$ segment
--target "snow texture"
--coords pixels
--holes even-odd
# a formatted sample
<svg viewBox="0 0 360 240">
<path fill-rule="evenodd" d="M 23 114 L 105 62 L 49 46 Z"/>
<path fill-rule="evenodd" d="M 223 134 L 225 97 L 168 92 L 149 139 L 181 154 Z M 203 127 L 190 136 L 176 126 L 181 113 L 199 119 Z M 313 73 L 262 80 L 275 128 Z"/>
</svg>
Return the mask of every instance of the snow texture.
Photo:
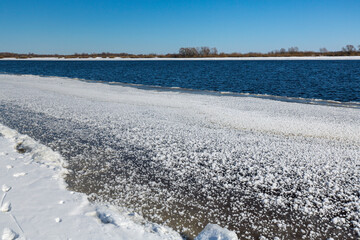
<svg viewBox="0 0 360 240">
<path fill-rule="evenodd" d="M 59 153 L 66 159 L 66 182 L 72 190 L 87 193 L 91 202 L 106 203 L 120 207 L 126 207 L 148 220 L 169 226 L 187 236 L 196 237 L 209 222 L 236 232 L 238 238 L 251 239 L 267 238 L 294 239 L 349 239 L 358 237 L 360 217 L 360 109 L 346 105 L 342 107 L 277 101 L 262 98 L 226 96 L 207 94 L 193 94 L 186 92 L 145 90 L 129 87 L 54 77 L 0 75 L 0 122 L 39 141 Z M 4 166 L 3 171 L 17 181 L 26 181 L 31 172 L 17 168 L 10 159 Z M 96 216 L 106 225 L 115 226 L 115 218 L 95 209 L 85 216 Z M 60 213 L 50 219 L 54 224 L 61 225 L 67 221 Z M 19 152 L 30 153 L 25 140 L 17 142 Z M 37 163 L 37 156 L 44 157 L 43 151 L 39 151 L 33 158 L 24 158 L 27 164 Z M 68 204 L 67 198 L 53 200 L 57 207 Z M 16 178 L 11 176 L 22 171 L 29 174 Z M 58 217 L 64 220 L 58 224 L 53 219 Z M 5 165 L 14 165 L 14 169 L 7 169 Z M 13 213 L 17 209 L 12 199 Z M 57 203 L 62 200 L 66 201 L 62 205 Z"/>
</svg>

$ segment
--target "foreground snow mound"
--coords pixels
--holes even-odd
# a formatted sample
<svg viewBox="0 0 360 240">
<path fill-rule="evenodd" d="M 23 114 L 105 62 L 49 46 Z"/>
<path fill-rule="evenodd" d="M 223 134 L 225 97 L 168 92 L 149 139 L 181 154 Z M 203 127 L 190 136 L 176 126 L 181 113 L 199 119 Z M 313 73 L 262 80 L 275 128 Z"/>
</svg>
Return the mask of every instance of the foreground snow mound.
<svg viewBox="0 0 360 240">
<path fill-rule="evenodd" d="M 238 240 L 237 236 L 236 236 L 235 232 L 230 231 L 226 229 L 220 227 L 219 225 L 215 224 L 208 224 L 204 229 L 195 239 L 196 240 Z"/>
<path fill-rule="evenodd" d="M 18 132 L 5 126 L 0 123 L 0 134 L 1 134 L 15 143 L 15 148 L 18 152 L 23 154 L 28 153 L 30 157 L 29 163 L 33 161 L 38 162 L 36 163 L 44 164 L 48 167 L 57 171 L 59 171 L 59 176 L 63 175 L 67 173 L 67 170 L 63 167 L 66 167 L 66 163 L 59 153 L 52 151 L 52 149 L 41 144 L 26 135 L 19 134 Z M 16 172 L 17 176 L 25 175 L 21 173 L 17 173 Z"/>
<path fill-rule="evenodd" d="M 89 202 L 85 194 L 71 192 L 66 189 L 62 175 L 66 172 L 63 167 L 64 163 L 60 155 L 29 137 L 21 134 L 0 124 L 0 184 L 2 184 L 0 200 L 0 228 L 2 240 L 23 239 L 86 239 L 146 240 L 178 240 L 182 239 L 178 233 L 167 227 L 144 221 L 141 217 L 127 210 L 101 205 L 96 205 Z"/>
</svg>

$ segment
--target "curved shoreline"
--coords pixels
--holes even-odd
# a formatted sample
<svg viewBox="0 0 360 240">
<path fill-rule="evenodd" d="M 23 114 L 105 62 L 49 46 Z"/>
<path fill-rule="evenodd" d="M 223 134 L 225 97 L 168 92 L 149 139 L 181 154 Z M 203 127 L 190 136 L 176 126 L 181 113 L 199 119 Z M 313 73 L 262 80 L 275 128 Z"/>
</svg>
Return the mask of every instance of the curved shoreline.
<svg viewBox="0 0 360 240">
<path fill-rule="evenodd" d="M 187 88 L 175 87 L 168 87 L 147 85 L 131 83 L 117 82 L 111 82 L 96 80 L 92 80 L 79 78 L 75 78 L 59 76 L 52 76 L 29 74 L 3 73 L 0 72 L 0 75 L 7 76 L 5 75 L 14 76 L 27 76 L 32 77 L 51 78 L 55 78 L 82 81 L 88 83 L 98 83 L 118 86 L 135 88 L 137 89 L 150 90 L 162 92 L 174 92 L 194 94 L 199 94 L 219 96 L 240 97 L 249 97 L 279 101 L 286 102 L 298 103 L 315 105 L 319 105 L 337 107 L 356 108 L 360 108 L 360 102 L 346 102 L 331 100 L 310 98 L 294 97 L 281 96 L 264 94 L 258 94 L 246 93 L 223 91 L 203 90 Z"/>
</svg>

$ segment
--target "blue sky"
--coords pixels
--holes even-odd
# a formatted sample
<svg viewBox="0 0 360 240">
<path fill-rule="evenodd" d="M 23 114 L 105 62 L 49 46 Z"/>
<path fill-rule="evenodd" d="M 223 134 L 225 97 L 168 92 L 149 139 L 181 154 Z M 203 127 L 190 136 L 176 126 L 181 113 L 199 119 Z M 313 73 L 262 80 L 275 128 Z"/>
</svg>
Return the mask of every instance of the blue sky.
<svg viewBox="0 0 360 240">
<path fill-rule="evenodd" d="M 329 50 L 340 50 L 345 44 L 352 44 L 356 46 L 360 45 L 360 0 L 240 0 L 234 1 L 220 0 L 216 1 L 210 0 L 173 1 L 169 0 L 75 0 L 71 1 L 67 0 L 0 0 L 0 52 L 8 51 L 13 52 L 57 53 L 106 52 L 151 53 L 170 53 L 177 52 L 180 47 L 197 46 L 217 47 L 220 52 L 266 52 L 284 47 L 298 46 L 300 50 L 317 50 L 321 47 L 325 47 Z"/>
</svg>

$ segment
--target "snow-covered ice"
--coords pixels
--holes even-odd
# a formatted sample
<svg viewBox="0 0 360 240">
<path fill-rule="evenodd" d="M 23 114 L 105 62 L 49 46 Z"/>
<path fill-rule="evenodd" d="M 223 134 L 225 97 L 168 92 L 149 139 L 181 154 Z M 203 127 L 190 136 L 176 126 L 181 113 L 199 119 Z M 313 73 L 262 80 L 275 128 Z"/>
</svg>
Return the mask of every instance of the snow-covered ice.
<svg viewBox="0 0 360 240">
<path fill-rule="evenodd" d="M 132 209 L 135 217 L 140 214 L 146 219 L 169 226 L 185 235 L 196 236 L 210 223 L 235 231 L 240 238 L 321 239 L 356 238 L 360 219 L 360 147 L 360 108 L 355 108 L 277 101 L 261 98 L 194 94 L 178 91 L 155 91 L 54 77 L 0 75 L 0 122 L 32 137 L 61 154 L 66 160 L 67 175 L 65 179 L 71 190 L 87 193 L 93 203 L 107 203 Z M 1 170 L 10 175 L 12 180 L 24 181 L 31 176 L 31 171 L 19 169 L 14 163 L 20 158 L 4 155 L 8 161 Z M 87 217 L 96 216 L 106 225 L 113 225 L 114 218 L 102 212 L 88 211 Z M 23 161 L 31 166 L 44 156 L 43 151 L 39 151 L 30 159 L 25 157 Z M 56 213 L 49 221 L 61 226 L 67 219 Z M 18 141 L 16 148 L 25 154 L 29 154 L 26 141 Z M 68 205 L 68 199 L 61 198 L 53 201 L 57 207 Z M 13 173 L 27 172 L 25 176 L 14 178 Z M 56 168 L 57 164 L 49 162 L 49 169 Z M 11 213 L 17 209 L 13 200 Z M 55 223 L 54 218 L 61 218 L 63 222 Z M 14 165 L 13 169 L 5 168 L 8 164 Z"/>
</svg>

